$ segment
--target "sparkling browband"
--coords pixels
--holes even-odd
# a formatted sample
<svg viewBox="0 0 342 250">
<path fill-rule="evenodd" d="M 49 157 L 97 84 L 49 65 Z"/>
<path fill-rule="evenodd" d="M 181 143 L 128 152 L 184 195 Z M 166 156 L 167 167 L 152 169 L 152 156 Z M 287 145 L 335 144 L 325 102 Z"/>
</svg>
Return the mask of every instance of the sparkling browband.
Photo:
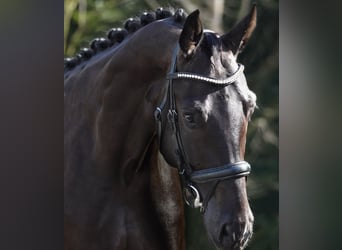
<svg viewBox="0 0 342 250">
<path fill-rule="evenodd" d="M 190 79 L 203 81 L 209 83 L 220 85 L 227 85 L 232 83 L 235 82 L 243 71 L 244 70 L 244 66 L 242 64 L 238 64 L 238 68 L 236 72 L 231 76 L 225 79 L 216 79 L 199 75 L 191 73 L 183 72 L 178 72 L 170 73 L 167 75 L 167 79 Z"/>
</svg>

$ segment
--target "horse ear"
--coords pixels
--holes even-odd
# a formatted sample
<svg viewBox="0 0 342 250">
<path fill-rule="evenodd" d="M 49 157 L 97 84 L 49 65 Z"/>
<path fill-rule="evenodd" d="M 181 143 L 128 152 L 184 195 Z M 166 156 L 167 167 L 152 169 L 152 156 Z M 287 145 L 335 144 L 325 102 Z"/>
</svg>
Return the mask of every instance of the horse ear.
<svg viewBox="0 0 342 250">
<path fill-rule="evenodd" d="M 200 20 L 199 15 L 200 14 L 199 10 L 196 10 L 190 14 L 187 18 L 185 22 L 179 39 L 179 43 L 180 47 L 183 52 L 185 57 L 192 55 L 194 53 L 197 46 L 201 40 L 203 33 L 203 29 L 202 24 Z"/>
<path fill-rule="evenodd" d="M 256 6 L 255 3 L 252 9 L 248 15 L 233 28 L 230 32 L 226 34 L 221 36 L 221 39 L 223 43 L 224 47 L 224 49 L 232 51 L 234 55 L 236 55 L 241 52 L 244 48 L 247 42 L 251 36 L 256 26 L 257 13 Z"/>
</svg>

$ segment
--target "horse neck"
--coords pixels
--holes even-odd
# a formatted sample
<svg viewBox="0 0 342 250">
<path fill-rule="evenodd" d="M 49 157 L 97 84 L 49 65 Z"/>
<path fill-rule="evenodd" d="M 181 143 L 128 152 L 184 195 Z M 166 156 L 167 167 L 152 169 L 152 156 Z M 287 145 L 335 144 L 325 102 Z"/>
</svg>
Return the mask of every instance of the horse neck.
<svg viewBox="0 0 342 250">
<path fill-rule="evenodd" d="M 139 30 L 112 58 L 108 67 L 113 67 L 110 72 L 122 72 L 115 76 L 109 87 L 113 92 L 108 91 L 111 101 L 115 101 L 122 105 L 118 106 L 113 103 L 104 108 L 114 107 L 115 113 L 120 119 L 124 127 L 123 130 L 112 131 L 114 136 L 120 135 L 121 139 L 114 139 L 122 142 L 119 156 L 120 175 L 125 182 L 123 186 L 129 185 L 128 190 L 133 190 L 134 195 L 139 196 L 139 190 L 148 192 L 152 200 L 153 206 L 153 211 L 161 226 L 168 243 L 168 249 L 184 249 L 184 217 L 180 185 L 177 170 L 168 166 L 159 152 L 157 144 L 154 118 L 153 113 L 165 91 L 165 77 L 169 69 L 173 50 L 179 35 L 179 29 L 174 26 L 160 22 L 148 26 L 144 29 Z M 127 89 L 123 89 L 124 94 L 115 87 L 119 84 Z M 145 201 L 138 206 L 140 210 L 143 206 L 151 207 Z M 145 187 L 135 188 L 136 181 Z M 114 69 L 121 68 L 121 71 Z"/>
<path fill-rule="evenodd" d="M 165 77 L 170 65 L 172 51 L 177 41 L 180 29 L 172 25 L 161 22 L 156 22 L 142 28 L 125 41 L 118 48 L 113 48 L 96 61 L 90 62 L 83 70 L 71 72 L 69 79 L 66 83 L 65 111 L 66 137 L 71 146 L 67 151 L 68 172 L 78 172 L 71 177 L 67 176 L 67 189 L 73 190 L 77 189 L 79 194 L 76 198 L 75 192 L 67 192 L 67 204 L 72 204 L 67 212 L 82 221 L 98 221 L 99 207 L 91 204 L 99 204 L 99 200 L 108 206 L 108 216 L 112 216 L 114 230 L 126 225 L 118 224 L 116 211 L 121 211 L 120 218 L 130 217 L 143 219 L 139 225 L 148 225 L 155 230 L 163 231 L 168 240 L 163 243 L 173 247 L 164 247 L 158 249 L 184 249 L 184 222 L 180 186 L 176 170 L 166 165 L 159 153 L 155 138 L 155 125 L 153 115 L 154 110 L 164 93 L 165 87 Z M 79 144 L 72 143 L 85 137 L 89 139 L 80 151 Z M 79 206 L 86 203 L 84 217 L 78 216 Z M 79 196 L 84 203 L 78 203 L 74 200 Z M 148 224 L 144 224 L 148 218 L 154 218 Z M 139 230 L 142 234 L 154 230 Z M 75 130 L 82 131 L 76 134 Z M 83 158 L 81 163 L 78 158 Z"/>
<path fill-rule="evenodd" d="M 140 166 L 155 136 L 155 125 L 153 114 L 155 108 L 164 92 L 165 84 L 165 77 L 170 64 L 172 51 L 177 41 L 179 35 L 180 29 L 173 25 L 166 22 L 155 22 L 141 29 L 134 34 L 118 49 L 113 51 L 109 61 L 105 65 L 101 72 L 97 91 L 98 95 L 98 103 L 99 111 L 96 118 L 95 149 L 96 161 L 110 167 L 115 166 L 120 170 L 120 176 L 125 182 L 129 182 L 134 174 Z"/>
</svg>

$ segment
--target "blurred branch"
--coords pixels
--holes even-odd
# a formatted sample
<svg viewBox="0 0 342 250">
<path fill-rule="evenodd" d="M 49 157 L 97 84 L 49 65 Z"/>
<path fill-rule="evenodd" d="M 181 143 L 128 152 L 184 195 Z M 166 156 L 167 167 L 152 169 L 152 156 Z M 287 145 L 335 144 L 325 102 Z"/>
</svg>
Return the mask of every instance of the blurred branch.
<svg viewBox="0 0 342 250">
<path fill-rule="evenodd" d="M 64 52 L 65 52 L 67 45 L 67 40 L 70 28 L 70 24 L 72 17 L 72 16 L 78 5 L 78 0 L 67 0 L 66 2 L 65 0 L 64 11 Z"/>
<path fill-rule="evenodd" d="M 160 4 L 155 0 L 144 0 L 147 5 L 153 10 L 158 9 L 156 8 L 160 7 Z"/>
<path fill-rule="evenodd" d="M 192 3 L 190 2 L 192 1 L 186 0 L 175 0 L 175 2 L 179 3 L 185 10 L 188 14 L 189 13 L 195 10 L 196 9 L 198 9 L 197 5 L 196 5 Z"/>
<path fill-rule="evenodd" d="M 224 0 L 214 0 L 212 6 L 212 13 L 213 15 L 211 19 L 211 25 L 210 23 L 211 28 L 217 32 L 221 33 L 223 29 L 222 25 L 222 21 L 224 10 Z"/>
<path fill-rule="evenodd" d="M 80 41 L 85 29 L 87 21 L 87 0 L 77 0 L 79 4 L 78 5 L 78 18 L 77 23 L 78 21 L 78 26 L 74 33 L 72 35 L 70 39 L 73 40 Z M 74 52 L 75 48 L 74 46 L 68 46 L 70 47 L 66 48 L 66 53 L 70 54 Z M 70 43 L 73 44 L 75 43 Z"/>
<path fill-rule="evenodd" d="M 79 0 L 79 18 L 78 22 L 79 26 L 81 29 L 86 25 L 87 17 L 87 0 Z"/>
<path fill-rule="evenodd" d="M 243 17 L 247 14 L 249 10 L 250 4 L 251 1 L 249 0 L 241 0 L 240 8 L 237 16 L 236 20 L 242 20 Z"/>
</svg>

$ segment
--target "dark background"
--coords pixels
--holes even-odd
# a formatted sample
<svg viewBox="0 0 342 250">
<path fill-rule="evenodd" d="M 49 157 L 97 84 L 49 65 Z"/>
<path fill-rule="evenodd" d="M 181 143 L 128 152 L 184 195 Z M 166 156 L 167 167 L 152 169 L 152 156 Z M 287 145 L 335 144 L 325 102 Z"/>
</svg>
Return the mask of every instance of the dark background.
<svg viewBox="0 0 342 250">
<path fill-rule="evenodd" d="M 22 2 L 5 0 L 0 3 L 0 41 L 1 49 L 0 66 L 0 165 L 1 169 L 0 176 L 0 249 L 63 249 L 63 64 L 63 4 L 55 1 L 32 1 Z M 283 1 L 280 5 L 279 76 L 280 112 L 279 135 L 279 175 L 280 179 L 279 192 L 279 249 L 340 249 L 339 242 L 342 206 L 340 193 L 341 187 L 340 139 L 341 117 L 340 104 L 341 82 L 340 78 L 341 38 L 341 21 L 338 17 L 341 6 L 329 1 L 321 2 L 300 2 Z M 264 167 L 247 157 L 253 164 L 253 173 L 256 182 L 262 174 L 259 169 Z M 247 75 L 251 87 L 258 95 L 262 103 L 257 85 L 251 82 L 252 75 Z M 271 243 L 272 236 L 265 235 L 261 244 L 269 245 L 278 248 Z M 247 50 L 255 50 L 258 42 L 251 40 Z M 247 66 L 252 64 L 242 54 L 240 60 Z M 259 111 L 252 120 L 262 117 L 262 105 Z M 252 199 L 257 200 L 257 196 L 253 198 L 253 189 L 251 185 L 248 190 Z M 268 207 L 277 211 L 277 201 Z M 250 248 L 257 242 L 259 238 L 254 238 Z M 269 211 L 262 211 L 267 218 Z M 251 152 L 247 152 L 245 156 L 250 157 Z M 250 131 L 254 130 L 252 121 Z M 277 239 L 278 231 L 273 238 Z M 277 180 L 277 173 L 273 179 Z"/>
</svg>

